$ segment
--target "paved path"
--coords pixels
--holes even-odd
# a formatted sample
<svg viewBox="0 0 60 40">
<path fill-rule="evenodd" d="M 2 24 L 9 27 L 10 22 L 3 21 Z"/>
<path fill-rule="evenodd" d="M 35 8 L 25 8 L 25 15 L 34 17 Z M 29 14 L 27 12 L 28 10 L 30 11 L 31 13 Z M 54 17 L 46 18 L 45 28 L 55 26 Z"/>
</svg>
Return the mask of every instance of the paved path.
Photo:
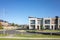
<svg viewBox="0 0 60 40">
<path fill-rule="evenodd" d="M 7 37 L 14 37 L 14 34 L 9 34 L 11 35 L 4 36 Z"/>
<path fill-rule="evenodd" d="M 0 37 L 1 38 L 7 38 L 18 39 L 53 39 L 60 40 L 60 38 L 34 38 L 22 37 Z"/>
</svg>

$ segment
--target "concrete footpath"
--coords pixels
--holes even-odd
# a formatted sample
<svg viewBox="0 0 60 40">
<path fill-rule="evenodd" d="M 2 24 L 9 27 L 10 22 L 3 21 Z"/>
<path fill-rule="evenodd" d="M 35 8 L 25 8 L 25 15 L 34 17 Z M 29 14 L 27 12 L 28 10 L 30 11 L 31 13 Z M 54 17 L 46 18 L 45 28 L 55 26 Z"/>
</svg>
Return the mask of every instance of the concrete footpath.
<svg viewBox="0 0 60 40">
<path fill-rule="evenodd" d="M 49 39 L 56 40 L 60 40 L 60 38 L 35 38 L 23 37 L 0 37 L 1 38 L 6 38 L 17 39 Z"/>
</svg>

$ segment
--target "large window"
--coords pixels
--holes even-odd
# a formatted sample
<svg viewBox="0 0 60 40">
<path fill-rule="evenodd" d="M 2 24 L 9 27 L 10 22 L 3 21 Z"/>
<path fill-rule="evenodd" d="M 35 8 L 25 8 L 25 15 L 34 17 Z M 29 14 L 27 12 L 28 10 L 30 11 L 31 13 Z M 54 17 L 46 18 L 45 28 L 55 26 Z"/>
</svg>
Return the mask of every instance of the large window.
<svg viewBox="0 0 60 40">
<path fill-rule="evenodd" d="M 35 29 L 35 25 L 31 25 L 32 29 Z"/>
<path fill-rule="evenodd" d="M 38 24 L 41 24 L 41 20 L 38 20 Z"/>
<path fill-rule="evenodd" d="M 45 20 L 45 24 L 50 24 L 50 20 Z"/>
<path fill-rule="evenodd" d="M 60 30 L 60 26 L 59 24 L 59 28 Z"/>
<path fill-rule="evenodd" d="M 45 29 L 50 29 L 50 25 L 45 25 Z"/>
<path fill-rule="evenodd" d="M 35 20 L 31 20 L 31 24 L 35 24 Z"/>
<path fill-rule="evenodd" d="M 60 25 L 60 21 L 59 19 L 59 23 Z"/>
</svg>

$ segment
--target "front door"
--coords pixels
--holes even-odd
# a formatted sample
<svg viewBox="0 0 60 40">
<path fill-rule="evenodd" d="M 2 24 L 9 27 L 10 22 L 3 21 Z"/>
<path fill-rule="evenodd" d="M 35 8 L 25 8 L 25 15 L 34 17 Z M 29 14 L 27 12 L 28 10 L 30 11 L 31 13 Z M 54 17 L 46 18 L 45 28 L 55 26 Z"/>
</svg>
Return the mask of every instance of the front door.
<svg viewBox="0 0 60 40">
<path fill-rule="evenodd" d="M 39 26 L 37 26 L 38 31 L 39 30 Z"/>
<path fill-rule="evenodd" d="M 52 26 L 52 31 L 53 29 L 53 24 Z"/>
</svg>

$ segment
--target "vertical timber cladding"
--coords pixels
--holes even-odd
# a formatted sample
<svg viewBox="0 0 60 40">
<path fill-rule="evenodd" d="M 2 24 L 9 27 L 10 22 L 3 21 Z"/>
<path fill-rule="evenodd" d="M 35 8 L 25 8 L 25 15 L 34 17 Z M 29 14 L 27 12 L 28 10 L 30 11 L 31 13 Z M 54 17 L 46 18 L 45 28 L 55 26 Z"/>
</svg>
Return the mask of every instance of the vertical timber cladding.
<svg viewBox="0 0 60 40">
<path fill-rule="evenodd" d="M 60 17 L 56 16 L 55 15 L 56 20 L 55 18 L 55 30 L 58 29 L 58 18 Z"/>
</svg>

